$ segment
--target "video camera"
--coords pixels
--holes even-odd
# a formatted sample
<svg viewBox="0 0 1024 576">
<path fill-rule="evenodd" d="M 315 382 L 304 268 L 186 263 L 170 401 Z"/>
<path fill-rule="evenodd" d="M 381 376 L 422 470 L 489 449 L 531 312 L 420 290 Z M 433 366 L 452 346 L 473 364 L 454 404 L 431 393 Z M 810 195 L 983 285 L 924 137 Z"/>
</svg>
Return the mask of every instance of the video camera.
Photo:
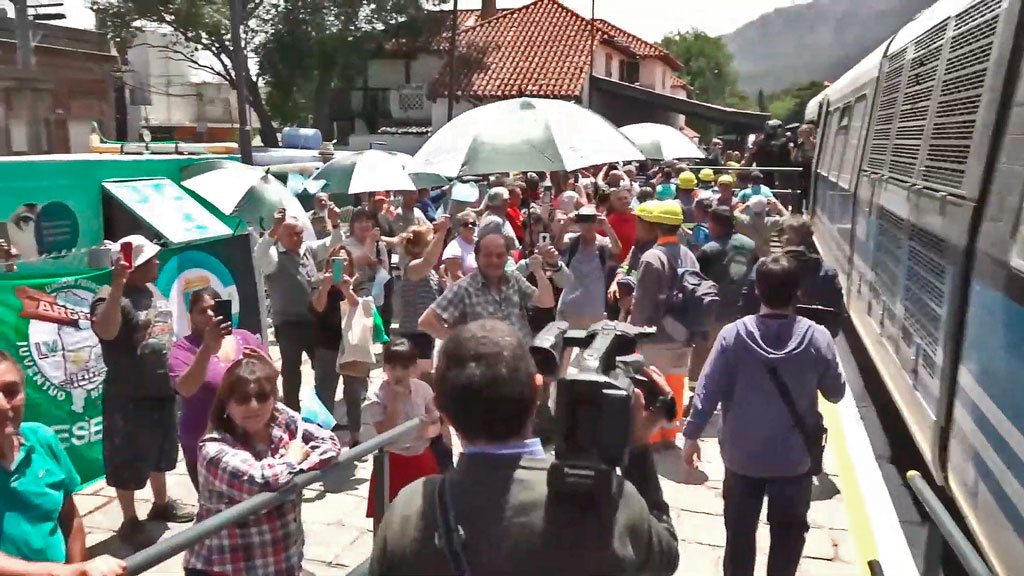
<svg viewBox="0 0 1024 576">
<path fill-rule="evenodd" d="M 539 372 L 546 377 L 557 378 L 563 350 L 568 346 L 582 349 L 575 360 L 576 373 L 558 378 L 555 390 L 554 430 L 555 442 L 555 459 L 548 476 L 549 488 L 555 491 L 581 494 L 603 492 L 613 489 L 615 469 L 624 466 L 631 443 L 633 390 L 638 387 L 644 394 L 646 407 L 650 410 L 664 410 L 666 419 L 674 421 L 676 405 L 672 395 L 665 396 L 659 388 L 641 373 L 645 365 L 643 357 L 636 352 L 637 340 L 655 334 L 656 328 L 634 326 L 623 322 L 605 321 L 596 323 L 586 330 L 569 330 L 567 322 L 557 321 L 549 324 L 536 336 L 530 350 Z"/>
</svg>

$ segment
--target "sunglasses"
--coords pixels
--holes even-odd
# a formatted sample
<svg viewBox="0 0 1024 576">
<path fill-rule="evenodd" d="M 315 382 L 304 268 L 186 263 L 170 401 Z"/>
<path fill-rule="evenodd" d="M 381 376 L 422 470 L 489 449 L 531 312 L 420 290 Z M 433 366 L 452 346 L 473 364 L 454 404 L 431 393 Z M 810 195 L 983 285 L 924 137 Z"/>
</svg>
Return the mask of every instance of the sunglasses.
<svg viewBox="0 0 1024 576">
<path fill-rule="evenodd" d="M 254 394 L 246 392 L 240 393 L 233 398 L 232 402 L 240 406 L 249 405 L 254 398 L 258 404 L 264 404 L 269 402 L 274 397 L 270 391 L 261 390 L 263 391 L 258 391 Z"/>
<path fill-rule="evenodd" d="M 477 223 L 473 221 L 469 221 L 467 222 L 463 222 L 461 226 L 464 228 L 475 228 L 477 227 Z"/>
</svg>

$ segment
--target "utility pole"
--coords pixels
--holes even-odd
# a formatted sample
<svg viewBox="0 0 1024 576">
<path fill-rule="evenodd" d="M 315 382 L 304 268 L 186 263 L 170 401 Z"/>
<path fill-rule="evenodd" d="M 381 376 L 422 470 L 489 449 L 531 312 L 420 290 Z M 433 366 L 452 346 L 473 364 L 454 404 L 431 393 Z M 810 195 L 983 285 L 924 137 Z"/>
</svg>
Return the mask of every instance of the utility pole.
<svg viewBox="0 0 1024 576">
<path fill-rule="evenodd" d="M 592 0 L 591 3 L 592 10 L 591 11 L 590 27 L 591 37 L 591 46 L 590 69 L 587 77 L 592 80 L 587 82 L 586 107 L 593 110 L 592 100 L 593 96 L 592 79 L 594 75 L 594 64 L 596 53 L 596 27 L 595 23 L 596 11 L 596 0 Z"/>
<path fill-rule="evenodd" d="M 248 71 L 248 63 L 241 37 L 241 28 L 243 24 L 244 10 L 244 0 L 230 0 L 230 14 L 231 36 L 236 89 L 237 98 L 240 154 L 243 163 L 253 165 L 252 140 L 248 117 L 248 99 L 247 95 Z"/>
<path fill-rule="evenodd" d="M 457 36 L 458 30 L 458 0 L 454 0 L 453 5 L 450 26 L 450 43 L 449 66 L 449 79 L 447 107 L 447 121 L 452 121 L 454 114 L 455 82 L 456 75 L 455 71 L 456 65 Z"/>
<path fill-rule="evenodd" d="M 18 67 L 25 71 L 30 71 L 34 69 L 34 57 L 33 46 L 31 36 L 32 29 L 28 9 L 28 0 L 12 0 L 14 5 L 17 48 L 17 57 Z"/>
</svg>

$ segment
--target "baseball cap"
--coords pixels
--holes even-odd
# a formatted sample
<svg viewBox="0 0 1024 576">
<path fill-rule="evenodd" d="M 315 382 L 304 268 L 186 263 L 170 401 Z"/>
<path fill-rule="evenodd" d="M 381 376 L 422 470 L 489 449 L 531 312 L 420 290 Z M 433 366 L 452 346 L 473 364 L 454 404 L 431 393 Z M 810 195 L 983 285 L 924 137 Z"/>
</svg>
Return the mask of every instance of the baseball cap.
<svg viewBox="0 0 1024 576">
<path fill-rule="evenodd" d="M 678 188 L 689 190 L 696 188 L 698 183 L 697 178 L 691 171 L 688 170 L 681 173 L 677 181 Z"/>
<path fill-rule="evenodd" d="M 713 170 L 709 168 L 703 168 L 699 174 L 699 178 L 701 181 L 710 182 L 714 181 L 715 175 Z"/>
<path fill-rule="evenodd" d="M 683 221 L 683 213 L 681 205 L 677 201 L 669 200 L 664 201 L 654 200 L 642 203 L 634 212 L 636 216 L 645 221 L 658 224 L 675 225 L 680 225 Z"/>
<path fill-rule="evenodd" d="M 373 197 L 373 201 L 383 201 L 387 202 L 389 199 L 388 195 L 382 192 L 379 192 Z"/>
<path fill-rule="evenodd" d="M 490 189 L 487 195 L 485 203 L 487 207 L 492 207 L 500 205 L 509 199 L 509 193 L 507 189 L 501 186 Z"/>
<path fill-rule="evenodd" d="M 755 214 L 759 214 L 765 212 L 767 208 L 767 199 L 763 196 L 759 195 L 755 195 L 750 198 L 746 204 L 746 207 Z"/>
<path fill-rule="evenodd" d="M 161 248 L 148 239 L 141 235 L 133 234 L 120 239 L 117 244 L 129 243 L 133 246 L 132 253 L 132 264 L 133 268 L 138 267 L 156 256 Z"/>
</svg>

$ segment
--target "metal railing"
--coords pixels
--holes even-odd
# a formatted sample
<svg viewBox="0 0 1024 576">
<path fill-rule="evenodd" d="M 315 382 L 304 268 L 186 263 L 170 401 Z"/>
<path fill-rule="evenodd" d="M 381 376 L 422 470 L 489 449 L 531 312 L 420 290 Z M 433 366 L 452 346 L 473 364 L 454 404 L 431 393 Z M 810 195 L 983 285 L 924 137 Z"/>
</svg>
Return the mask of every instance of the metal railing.
<svg viewBox="0 0 1024 576">
<path fill-rule="evenodd" d="M 968 576 L 994 576 L 992 571 L 936 495 L 932 490 L 925 478 L 918 471 L 909 471 L 906 476 L 907 482 L 931 518 L 945 540 L 961 562 Z M 926 558 L 924 563 L 931 564 L 930 559 Z M 934 553 L 942 553 L 937 548 Z M 924 576 L 929 576 L 923 572 Z"/>
<path fill-rule="evenodd" d="M 214 535 L 235 523 L 301 496 L 302 490 L 317 482 L 321 482 L 341 472 L 343 467 L 376 452 L 373 469 L 379 474 L 375 493 L 369 496 L 375 498 L 377 516 L 374 520 L 375 529 L 387 505 L 388 460 L 384 449 L 423 425 L 423 419 L 419 418 L 404 423 L 370 440 L 342 453 L 338 460 L 325 469 L 299 474 L 287 485 L 278 491 L 262 493 L 252 497 L 200 522 L 185 530 L 136 553 L 126 558 L 126 575 L 138 575 L 183 552 L 201 540 Z"/>
<path fill-rule="evenodd" d="M 799 172 L 804 169 L 801 167 L 770 167 L 748 166 L 739 166 L 735 167 L 727 166 L 691 165 L 687 167 L 690 171 L 708 169 L 719 171 L 758 171 L 763 173 L 768 172 Z"/>
</svg>

